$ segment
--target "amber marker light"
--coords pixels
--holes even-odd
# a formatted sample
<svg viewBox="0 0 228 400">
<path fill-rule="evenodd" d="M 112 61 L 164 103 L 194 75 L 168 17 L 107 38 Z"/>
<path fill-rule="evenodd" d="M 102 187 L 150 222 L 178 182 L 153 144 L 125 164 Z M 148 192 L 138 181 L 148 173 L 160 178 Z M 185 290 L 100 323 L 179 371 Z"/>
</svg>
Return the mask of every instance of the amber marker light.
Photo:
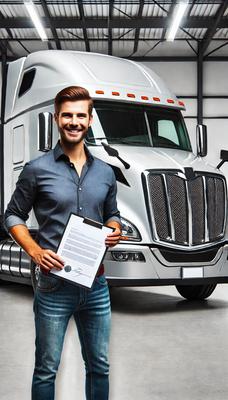
<svg viewBox="0 0 228 400">
<path fill-rule="evenodd" d="M 148 100 L 150 99 L 146 96 L 141 96 L 141 99 L 144 100 Z"/>
<path fill-rule="evenodd" d="M 134 98 L 135 98 L 135 94 L 129 93 L 127 93 L 127 97 Z"/>
<path fill-rule="evenodd" d="M 160 102 L 160 98 L 156 97 L 153 97 L 153 101 L 155 101 Z"/>
<path fill-rule="evenodd" d="M 171 104 L 174 104 L 174 100 L 172 99 L 167 99 L 167 102 Z"/>
<path fill-rule="evenodd" d="M 95 93 L 98 94 L 104 94 L 104 91 L 100 90 L 96 90 Z"/>
<path fill-rule="evenodd" d="M 120 93 L 115 91 L 113 91 L 112 94 L 114 96 L 120 96 Z"/>
</svg>

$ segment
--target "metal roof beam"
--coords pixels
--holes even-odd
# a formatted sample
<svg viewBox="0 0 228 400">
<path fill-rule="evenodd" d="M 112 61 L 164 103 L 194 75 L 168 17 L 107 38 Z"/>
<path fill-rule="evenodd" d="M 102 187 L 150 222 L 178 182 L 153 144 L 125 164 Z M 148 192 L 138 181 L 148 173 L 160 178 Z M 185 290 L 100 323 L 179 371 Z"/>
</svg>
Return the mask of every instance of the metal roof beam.
<svg viewBox="0 0 228 400">
<path fill-rule="evenodd" d="M 224 0 L 222 4 L 220 6 L 214 18 L 213 19 L 214 23 L 213 24 L 208 30 L 202 42 L 202 54 L 204 54 L 210 43 L 213 37 L 216 32 L 216 30 L 220 27 L 220 23 L 222 19 L 224 13 L 228 5 L 228 0 Z"/>
<path fill-rule="evenodd" d="M 41 20 L 44 27 L 49 28 L 51 24 L 55 28 L 77 28 L 81 29 L 96 28 L 107 29 L 107 18 L 85 18 L 84 22 L 80 18 L 62 17 L 51 17 L 49 22 L 48 17 L 43 17 Z M 130 29 L 139 28 L 167 28 L 169 23 L 167 17 L 155 17 L 131 18 L 131 19 L 120 17 L 121 18 L 114 17 L 109 22 L 109 29 L 118 28 Z M 30 18 L 26 17 L 14 17 L 8 18 L 8 17 L 0 21 L 0 28 L 34 28 L 33 24 Z M 185 28 L 211 28 L 212 17 L 189 17 L 184 20 L 182 26 Z M 224 17 L 219 20 L 216 28 L 228 28 L 228 18 Z"/>
<path fill-rule="evenodd" d="M 49 12 L 48 7 L 45 0 L 40 0 L 42 7 L 43 10 L 46 18 L 49 22 L 49 28 L 50 28 L 54 39 L 56 44 L 56 48 L 59 50 L 61 50 L 61 46 L 60 42 L 58 38 L 57 32 L 55 27 L 53 27 L 52 23 L 52 19 Z M 50 43 L 48 42 L 49 43 L 48 45 L 50 48 Z"/>
<path fill-rule="evenodd" d="M 202 43 L 198 43 L 198 47 L 197 66 L 197 123 L 199 124 L 203 124 L 203 80 L 204 82 L 203 75 L 204 71 L 203 64 L 203 43 L 201 42 Z"/>
<path fill-rule="evenodd" d="M 16 56 L 15 52 L 13 51 L 11 46 L 9 42 L 9 38 L 13 38 L 13 36 L 9 28 L 6 28 L 7 34 L 8 34 L 8 38 L 3 39 L 5 40 L 1 43 L 1 48 L 4 53 L 4 49 L 6 49 L 6 55 L 7 53 L 7 48 L 8 48 L 14 57 L 14 55 Z M 3 21 L 4 19 L 4 17 L 1 11 L 0 12 L 0 24 L 2 19 Z M 18 42 L 20 43 L 19 40 Z"/>
<path fill-rule="evenodd" d="M 0 51 L 2 59 L 3 60 L 6 55 L 7 57 L 7 43 L 5 39 L 4 38 L 0 44 Z"/>
<path fill-rule="evenodd" d="M 47 0 L 47 4 L 54 5 L 75 5 L 75 0 Z M 24 0 L 0 0 L 0 5 L 17 5 L 24 4 Z M 85 4 L 92 5 L 90 4 L 99 5 L 109 4 L 109 0 L 83 0 L 83 3 Z M 197 5 L 204 4 L 202 5 L 209 4 L 222 4 L 224 0 L 197 0 Z M 138 2 L 135 0 L 115 0 L 115 4 L 117 5 L 122 4 L 120 5 L 127 4 L 134 5 Z M 164 1 L 159 0 L 160 4 L 168 5 L 172 4 L 172 0 L 162 0 Z M 145 4 L 153 4 L 153 0 L 145 0 Z M 40 0 L 33 0 L 34 4 L 40 4 Z M 190 0 L 190 5 L 191 3 L 194 0 Z"/>
<path fill-rule="evenodd" d="M 40 38 L 29 37 L 11 38 L 8 37 L 7 40 L 8 43 L 17 41 L 26 42 L 30 41 L 32 42 L 36 42 L 40 41 Z M 60 42 L 62 40 L 66 42 L 79 41 L 84 41 L 84 38 L 76 35 L 75 36 L 74 34 L 72 38 L 67 38 L 61 37 L 59 38 Z M 112 38 L 112 41 L 115 42 L 120 40 L 124 42 L 132 42 L 134 38 L 124 38 L 122 37 L 128 33 L 127 31 L 126 33 L 125 33 L 119 37 Z M 90 43 L 91 42 L 105 41 L 104 42 L 108 41 L 108 37 L 106 37 L 98 38 L 94 37 L 89 39 Z M 176 41 L 174 42 L 184 42 L 188 41 L 189 43 L 194 42 L 195 42 L 195 39 L 178 38 L 174 40 Z M 214 44 L 219 43 L 227 42 L 227 38 L 223 38 L 219 39 L 217 38 L 212 40 Z M 137 39 L 144 42 L 148 40 L 148 41 L 152 42 L 156 42 L 160 39 L 148 38 L 149 39 L 142 38 Z M 219 48 L 213 49 L 213 53 L 219 49 L 220 45 L 219 44 Z M 54 39 L 49 37 L 48 41 L 53 41 Z M 0 37 L 0 42 L 5 40 L 7 39 L 1 38 Z M 73 33 L 69 31 L 68 33 L 72 34 Z M 207 57 L 207 53 L 206 55 L 203 57 Z M 223 47 L 223 43 L 221 46 Z"/>
<path fill-rule="evenodd" d="M 139 38 L 140 32 L 140 28 L 136 28 L 135 35 L 134 43 L 133 54 L 135 54 L 138 50 Z M 138 14 L 138 19 L 142 18 L 143 9 L 144 5 L 144 0 L 143 0 L 139 2 L 141 3 L 140 4 Z"/>
<path fill-rule="evenodd" d="M 138 62 L 142 61 L 143 62 L 191 62 L 195 62 L 197 61 L 197 57 L 188 56 L 184 57 L 185 56 L 180 57 L 176 56 L 177 57 L 171 56 L 159 56 L 161 57 L 156 56 L 156 57 L 149 56 L 147 57 L 125 57 L 123 58 Z M 204 60 L 204 64 L 206 62 L 228 62 L 228 56 L 219 56 L 217 57 L 209 57 Z M 17 57 L 7 56 L 7 61 L 13 61 L 19 58 L 20 57 Z M 1 46 L 0 49 L 0 61 L 2 60 L 1 53 Z"/>
<path fill-rule="evenodd" d="M 85 24 L 85 17 L 83 5 L 83 1 L 82 0 L 78 0 L 78 4 L 80 16 L 81 21 Z M 85 43 L 86 51 L 89 52 L 90 52 L 90 46 L 88 38 L 87 31 L 85 27 L 83 27 L 83 34 Z"/>
<path fill-rule="evenodd" d="M 112 0 L 110 0 L 109 4 L 109 8 L 108 25 L 108 55 L 112 55 L 112 49 L 113 51 L 112 45 L 113 41 L 112 43 L 112 31 L 111 24 L 113 12 L 113 5 L 114 1 Z"/>
</svg>

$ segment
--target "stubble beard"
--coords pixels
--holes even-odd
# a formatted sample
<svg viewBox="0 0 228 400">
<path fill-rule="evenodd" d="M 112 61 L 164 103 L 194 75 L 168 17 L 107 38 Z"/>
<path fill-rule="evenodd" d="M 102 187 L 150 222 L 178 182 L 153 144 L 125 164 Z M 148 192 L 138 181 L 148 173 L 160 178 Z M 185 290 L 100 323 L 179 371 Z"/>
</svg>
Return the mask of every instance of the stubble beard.
<svg viewBox="0 0 228 400">
<path fill-rule="evenodd" d="M 84 140 L 87 135 L 88 131 L 88 129 L 84 131 L 82 131 L 81 135 L 77 138 L 70 138 L 69 140 L 65 133 L 64 129 L 60 128 L 59 127 L 59 131 L 61 139 L 61 140 L 66 147 L 72 147 L 80 143 Z"/>
</svg>

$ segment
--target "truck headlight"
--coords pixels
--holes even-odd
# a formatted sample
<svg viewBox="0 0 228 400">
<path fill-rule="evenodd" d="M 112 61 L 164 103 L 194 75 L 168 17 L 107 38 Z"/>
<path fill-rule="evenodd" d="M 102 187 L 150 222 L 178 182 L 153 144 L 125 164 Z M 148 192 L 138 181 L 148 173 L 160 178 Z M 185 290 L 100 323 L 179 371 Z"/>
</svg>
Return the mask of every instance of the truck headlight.
<svg viewBox="0 0 228 400">
<path fill-rule="evenodd" d="M 129 261 L 138 262 L 145 262 L 145 258 L 142 252 L 135 252 L 129 251 L 131 252 L 123 251 L 111 251 L 111 254 L 114 261 L 121 262 Z"/>
<path fill-rule="evenodd" d="M 138 230 L 135 226 L 135 225 L 131 223 L 131 222 L 126 219 L 122 217 L 121 218 L 122 232 L 122 236 L 126 236 L 129 237 L 129 241 L 141 241 L 141 236 Z"/>
</svg>

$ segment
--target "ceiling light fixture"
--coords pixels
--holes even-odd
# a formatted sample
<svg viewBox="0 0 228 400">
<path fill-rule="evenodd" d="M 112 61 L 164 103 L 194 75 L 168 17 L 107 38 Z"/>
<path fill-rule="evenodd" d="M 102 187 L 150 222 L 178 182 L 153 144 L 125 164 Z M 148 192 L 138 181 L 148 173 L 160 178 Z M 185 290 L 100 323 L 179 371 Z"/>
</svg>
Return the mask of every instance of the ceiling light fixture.
<svg viewBox="0 0 228 400">
<path fill-rule="evenodd" d="M 48 39 L 43 26 L 41 22 L 40 18 L 37 12 L 34 4 L 32 0 L 24 0 L 24 5 L 25 5 L 28 12 L 40 37 L 42 41 L 47 41 Z"/>
<path fill-rule="evenodd" d="M 167 32 L 166 39 L 168 41 L 173 41 L 180 25 L 181 20 L 183 17 L 188 5 L 188 0 L 184 1 L 182 0 L 180 3 L 175 6 L 175 9 L 172 20 L 172 23 L 170 27 Z"/>
</svg>

